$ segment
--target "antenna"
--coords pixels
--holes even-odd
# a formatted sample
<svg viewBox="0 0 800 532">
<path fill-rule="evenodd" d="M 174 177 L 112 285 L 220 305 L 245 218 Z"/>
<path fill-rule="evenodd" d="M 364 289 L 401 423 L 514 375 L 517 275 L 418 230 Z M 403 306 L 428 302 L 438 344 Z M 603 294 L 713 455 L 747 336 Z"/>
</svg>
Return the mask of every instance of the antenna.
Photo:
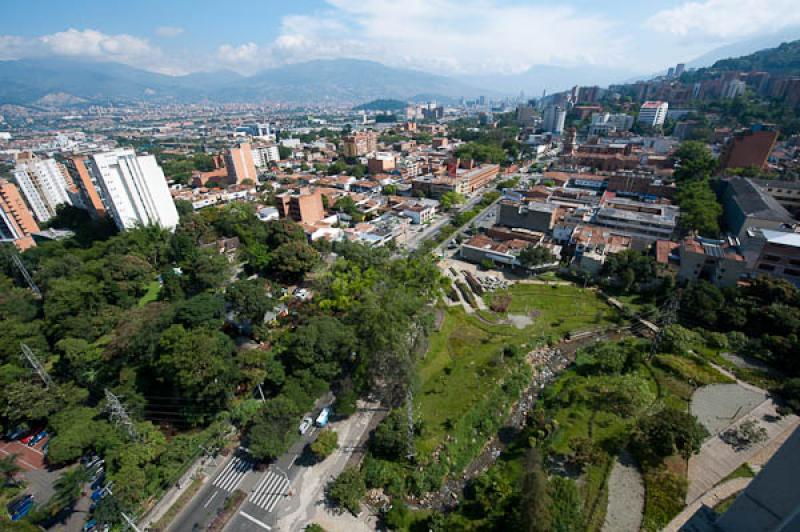
<svg viewBox="0 0 800 532">
<path fill-rule="evenodd" d="M 33 280 L 30 274 L 21 259 L 17 253 L 12 253 L 11 256 L 12 261 L 18 269 L 31 290 L 33 291 L 37 298 L 41 298 L 42 296 L 41 292 L 38 287 Z"/>
<path fill-rule="evenodd" d="M 118 426 L 122 426 L 126 429 L 132 440 L 137 440 L 138 438 L 134 425 L 124 406 L 116 395 L 106 388 L 105 390 L 105 394 L 107 402 L 107 407 L 110 411 L 110 420 Z"/>
<path fill-rule="evenodd" d="M 21 343 L 20 345 L 22 354 L 22 358 L 26 359 L 29 364 L 40 377 L 48 389 L 54 384 L 51 378 L 42 365 L 32 350 L 25 344 Z"/>
</svg>

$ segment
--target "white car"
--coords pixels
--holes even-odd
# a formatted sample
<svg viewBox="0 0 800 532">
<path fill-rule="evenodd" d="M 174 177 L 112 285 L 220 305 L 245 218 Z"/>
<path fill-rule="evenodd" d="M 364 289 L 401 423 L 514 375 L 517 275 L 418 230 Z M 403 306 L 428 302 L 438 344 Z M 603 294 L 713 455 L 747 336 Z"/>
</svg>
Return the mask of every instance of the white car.
<svg viewBox="0 0 800 532">
<path fill-rule="evenodd" d="M 313 424 L 313 420 L 309 417 L 305 417 L 301 423 L 299 427 L 299 433 L 301 434 L 305 434 L 312 425 Z"/>
</svg>

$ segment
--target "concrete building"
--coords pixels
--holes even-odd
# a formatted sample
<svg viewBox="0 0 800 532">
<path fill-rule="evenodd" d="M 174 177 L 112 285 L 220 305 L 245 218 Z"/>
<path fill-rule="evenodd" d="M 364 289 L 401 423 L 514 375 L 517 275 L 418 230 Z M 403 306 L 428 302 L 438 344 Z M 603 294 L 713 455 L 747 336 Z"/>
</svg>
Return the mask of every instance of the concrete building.
<svg viewBox="0 0 800 532">
<path fill-rule="evenodd" d="M 95 218 L 101 217 L 106 215 L 106 201 L 102 194 L 102 189 L 99 184 L 97 175 L 91 171 L 93 167 L 91 163 L 91 157 L 87 155 L 77 155 L 65 160 L 64 165 L 71 177 L 72 181 L 75 186 L 75 196 L 72 203 L 88 211 Z"/>
<path fill-rule="evenodd" d="M 752 129 L 744 132 L 737 133 L 726 146 L 720 159 L 720 165 L 722 169 L 733 168 L 746 168 L 751 167 L 766 168 L 769 156 L 774 148 L 778 135 L 777 131 L 765 129 Z"/>
<path fill-rule="evenodd" d="M 545 233 L 549 233 L 555 224 L 558 216 L 558 206 L 550 203 L 536 202 L 523 203 L 503 200 L 500 204 L 499 212 L 497 220 L 497 224 L 503 226 L 513 228 L 518 228 Z"/>
<path fill-rule="evenodd" d="M 795 216 L 800 215 L 800 182 L 796 181 L 766 180 L 754 179 L 751 181 L 776 200 L 778 203 Z"/>
<path fill-rule="evenodd" d="M 663 125 L 668 111 L 668 103 L 661 101 L 646 101 L 641 105 L 637 119 L 637 123 L 650 127 L 658 127 Z"/>
<path fill-rule="evenodd" d="M 305 189 L 296 194 L 287 193 L 277 196 L 278 204 L 278 209 L 282 218 L 288 218 L 300 223 L 309 224 L 313 224 L 321 220 L 325 217 L 322 201 L 322 195 L 317 191 L 312 191 Z"/>
<path fill-rule="evenodd" d="M 120 230 L 130 229 L 142 225 L 157 225 L 172 231 L 178 225 L 179 217 L 162 170 L 153 155 L 137 156 L 134 150 L 129 148 L 120 148 L 112 151 L 92 155 L 91 160 L 92 171 L 97 177 L 98 184 L 107 203 L 106 208 Z"/>
<path fill-rule="evenodd" d="M 729 81 L 723 86 L 722 93 L 722 98 L 727 99 L 733 99 L 739 96 L 744 94 L 746 89 L 746 83 L 741 80 L 735 79 Z"/>
<path fill-rule="evenodd" d="M 691 282 L 702 279 L 721 287 L 734 286 L 745 273 L 747 268 L 745 259 L 738 251 L 738 242 L 734 239 L 717 240 L 698 237 L 687 237 L 682 240 L 676 250 L 679 257 L 678 279 Z"/>
<path fill-rule="evenodd" d="M 251 148 L 252 151 L 254 164 L 257 169 L 266 168 L 273 162 L 278 163 L 280 160 L 279 150 L 277 146 L 261 146 L 259 147 Z"/>
<path fill-rule="evenodd" d="M 254 183 L 258 182 L 258 174 L 256 168 L 252 150 L 250 143 L 241 143 L 238 147 L 229 149 L 225 156 L 225 163 L 230 181 L 234 184 L 239 184 L 248 179 Z"/>
<path fill-rule="evenodd" d="M 377 141 L 378 135 L 373 131 L 360 131 L 344 137 L 342 146 L 345 157 L 359 157 L 377 151 Z"/>
<path fill-rule="evenodd" d="M 411 219 L 412 224 L 417 225 L 422 225 L 430 222 L 434 217 L 436 210 L 434 206 L 420 203 L 417 204 L 409 205 L 404 208 L 401 214 Z"/>
<path fill-rule="evenodd" d="M 25 152 L 17 159 L 17 163 L 12 173 L 18 185 L 28 202 L 38 222 L 46 222 L 55 216 L 57 207 L 63 204 L 72 205 L 72 200 L 68 194 L 72 184 L 65 167 L 53 159 L 47 158 L 39 158 L 33 153 Z"/>
<path fill-rule="evenodd" d="M 537 117 L 535 107 L 534 105 L 526 104 L 519 104 L 516 109 L 516 120 L 521 126 L 526 127 L 532 127 L 536 122 Z"/>
<path fill-rule="evenodd" d="M 758 236 L 762 242 L 753 270 L 755 274 L 768 275 L 785 279 L 800 287 L 800 233 L 777 231 L 766 229 L 761 229 Z"/>
<path fill-rule="evenodd" d="M 393 153 L 389 152 L 376 152 L 373 157 L 368 159 L 368 170 L 370 174 L 386 173 L 395 169 L 395 157 Z"/>
<path fill-rule="evenodd" d="M 725 182 L 721 198 L 723 209 L 723 218 L 728 231 L 742 241 L 745 237 L 748 229 L 754 228 L 780 230 L 794 221 L 790 213 L 762 188 L 755 185 L 751 179 L 736 177 Z"/>
<path fill-rule="evenodd" d="M 560 106 L 548 106 L 543 113 L 542 126 L 544 131 L 555 135 L 559 135 L 563 133 L 566 119 L 566 110 Z"/>
<path fill-rule="evenodd" d="M 611 113 L 595 113 L 592 117 L 592 121 L 589 130 L 589 135 L 595 135 L 602 136 L 618 132 L 631 130 L 635 119 L 631 116 L 623 113 L 609 114 Z"/>
<path fill-rule="evenodd" d="M 0 178 L 0 242 L 11 242 L 19 249 L 23 251 L 35 245 L 31 234 L 40 230 L 31 212 L 25 203 L 16 186 L 7 180 Z"/>
<path fill-rule="evenodd" d="M 640 202 L 624 198 L 613 197 L 605 200 L 595 214 L 594 219 L 595 224 L 611 228 L 622 234 L 639 237 L 650 242 L 660 239 L 671 239 L 677 228 L 679 213 L 679 208 L 675 206 Z"/>
</svg>

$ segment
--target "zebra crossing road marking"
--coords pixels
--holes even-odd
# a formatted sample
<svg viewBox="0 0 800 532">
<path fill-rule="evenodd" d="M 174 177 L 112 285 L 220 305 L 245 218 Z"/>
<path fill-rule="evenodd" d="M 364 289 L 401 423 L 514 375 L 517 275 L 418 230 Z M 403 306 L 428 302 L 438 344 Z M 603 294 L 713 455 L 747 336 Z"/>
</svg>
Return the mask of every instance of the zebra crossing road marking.
<svg viewBox="0 0 800 532">
<path fill-rule="evenodd" d="M 277 474 L 271 470 L 268 470 L 251 494 L 248 500 L 257 506 L 268 512 L 272 512 L 275 508 L 280 500 L 286 493 L 289 483 L 288 479 L 281 475 Z"/>
<path fill-rule="evenodd" d="M 253 465 L 251 461 L 238 455 L 228 463 L 220 474 L 214 480 L 213 485 L 228 492 L 233 492 L 241 482 L 246 474 L 251 470 Z"/>
</svg>

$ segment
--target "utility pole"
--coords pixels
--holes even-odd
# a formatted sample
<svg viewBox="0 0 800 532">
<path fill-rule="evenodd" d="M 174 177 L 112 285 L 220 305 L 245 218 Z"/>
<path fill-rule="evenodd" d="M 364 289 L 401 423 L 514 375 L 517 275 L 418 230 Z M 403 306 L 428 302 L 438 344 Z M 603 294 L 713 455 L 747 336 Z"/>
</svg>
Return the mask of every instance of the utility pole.
<svg viewBox="0 0 800 532">
<path fill-rule="evenodd" d="M 13 263 L 18 269 L 26 282 L 30 288 L 37 298 L 41 298 L 41 292 L 38 287 L 33 280 L 30 274 L 21 259 L 17 253 L 11 252 L 11 258 Z"/>
<path fill-rule="evenodd" d="M 409 461 L 412 461 L 415 455 L 414 442 L 414 428 L 413 395 L 410 387 L 409 387 L 406 398 L 407 416 L 407 457 Z"/>
<path fill-rule="evenodd" d="M 44 383 L 45 386 L 48 390 L 54 383 L 32 350 L 25 344 L 20 343 L 22 356 L 40 377 Z"/>
<path fill-rule="evenodd" d="M 138 528 L 134 520 L 131 518 L 126 514 L 122 512 L 121 511 L 121 516 L 125 521 L 128 527 L 132 528 L 135 532 L 143 532 L 142 530 Z"/>
<path fill-rule="evenodd" d="M 124 406 L 116 395 L 106 388 L 105 390 L 105 394 L 107 402 L 107 407 L 110 411 L 110 420 L 118 426 L 122 426 L 126 429 L 132 440 L 137 440 L 138 438 L 134 425 Z"/>
</svg>

